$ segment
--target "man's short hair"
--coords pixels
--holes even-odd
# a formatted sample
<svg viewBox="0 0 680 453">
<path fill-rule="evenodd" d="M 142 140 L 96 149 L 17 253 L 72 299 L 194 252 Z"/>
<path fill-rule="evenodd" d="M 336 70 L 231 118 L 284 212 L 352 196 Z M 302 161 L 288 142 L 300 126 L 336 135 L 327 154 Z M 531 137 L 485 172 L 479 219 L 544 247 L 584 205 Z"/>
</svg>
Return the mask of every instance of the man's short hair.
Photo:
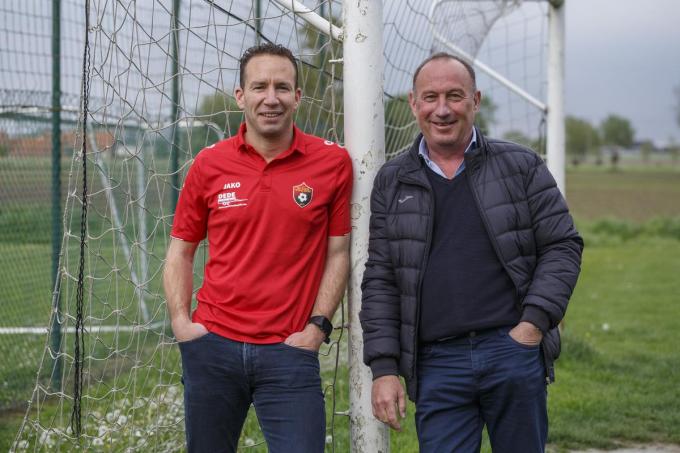
<svg viewBox="0 0 680 453">
<path fill-rule="evenodd" d="M 295 77 L 295 88 L 298 89 L 298 70 L 297 61 L 290 50 L 282 45 L 270 43 L 265 43 L 251 47 L 246 50 L 239 61 L 240 70 L 239 75 L 239 84 L 242 89 L 244 87 L 245 77 L 245 69 L 249 61 L 256 56 L 265 55 L 271 55 L 283 57 L 288 59 L 294 67 Z"/>
<path fill-rule="evenodd" d="M 471 78 L 473 86 L 473 90 L 476 90 L 476 75 L 474 70 L 471 64 L 466 60 L 458 56 L 454 55 L 444 52 L 438 52 L 431 55 L 422 62 L 417 68 L 414 74 L 413 79 L 413 91 L 415 92 L 416 81 L 417 77 L 424 66 L 428 63 L 434 60 L 443 59 L 449 59 L 454 60 L 460 63 L 464 66 L 468 73 Z"/>
</svg>

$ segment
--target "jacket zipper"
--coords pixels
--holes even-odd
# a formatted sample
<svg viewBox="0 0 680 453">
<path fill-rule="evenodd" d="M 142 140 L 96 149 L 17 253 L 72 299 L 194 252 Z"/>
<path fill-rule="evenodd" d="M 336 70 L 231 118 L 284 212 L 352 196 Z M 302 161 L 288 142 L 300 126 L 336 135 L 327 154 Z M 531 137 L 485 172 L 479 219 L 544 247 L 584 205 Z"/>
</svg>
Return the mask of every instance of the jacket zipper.
<svg viewBox="0 0 680 453">
<path fill-rule="evenodd" d="M 515 288 L 517 299 L 516 305 L 521 315 L 521 310 L 520 293 L 519 288 L 512 275 L 508 269 L 507 265 L 500 252 L 496 238 L 491 233 L 486 211 L 483 209 L 479 200 L 479 196 L 473 183 L 472 182 L 472 172 L 469 171 L 467 181 L 468 185 L 473 195 L 474 200 L 485 227 L 486 232 L 491 242 L 495 252 L 506 273 L 510 278 Z M 473 169 L 466 163 L 466 172 Z"/>
<path fill-rule="evenodd" d="M 418 346 L 420 306 L 420 295 L 425 269 L 429 255 L 433 230 L 433 214 L 434 210 L 432 205 L 433 193 L 431 187 L 415 179 L 404 180 L 400 179 L 402 183 L 410 184 L 419 186 L 425 189 L 430 197 L 429 203 L 430 211 L 428 221 L 428 228 L 426 240 L 426 245 L 421 265 L 421 269 L 415 297 L 416 299 L 416 313 L 414 327 L 413 352 L 413 363 L 412 363 L 410 380 L 416 379 L 416 373 L 418 350 Z"/>
</svg>

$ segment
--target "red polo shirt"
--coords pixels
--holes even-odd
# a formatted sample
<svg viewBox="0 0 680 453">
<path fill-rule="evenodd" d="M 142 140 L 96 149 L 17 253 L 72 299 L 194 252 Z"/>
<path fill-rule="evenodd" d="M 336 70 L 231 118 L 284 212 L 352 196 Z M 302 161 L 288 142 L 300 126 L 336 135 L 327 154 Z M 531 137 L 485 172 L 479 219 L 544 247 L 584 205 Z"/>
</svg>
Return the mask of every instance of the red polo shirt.
<svg viewBox="0 0 680 453">
<path fill-rule="evenodd" d="M 312 310 L 325 266 L 328 237 L 346 235 L 351 231 L 349 209 L 352 186 L 351 161 L 346 151 L 334 143 L 306 134 L 295 127 L 293 145 L 268 164 L 255 150 L 244 142 L 245 127 L 243 123 L 238 135 L 205 148 L 196 157 L 187 174 L 177 207 L 171 235 L 184 241 L 198 242 L 208 237 L 209 259 L 205 267 L 203 284 L 197 295 L 198 305 L 192 316 L 193 321 L 201 323 L 210 331 L 233 340 L 261 344 L 281 342 L 289 335 L 304 328 Z"/>
</svg>

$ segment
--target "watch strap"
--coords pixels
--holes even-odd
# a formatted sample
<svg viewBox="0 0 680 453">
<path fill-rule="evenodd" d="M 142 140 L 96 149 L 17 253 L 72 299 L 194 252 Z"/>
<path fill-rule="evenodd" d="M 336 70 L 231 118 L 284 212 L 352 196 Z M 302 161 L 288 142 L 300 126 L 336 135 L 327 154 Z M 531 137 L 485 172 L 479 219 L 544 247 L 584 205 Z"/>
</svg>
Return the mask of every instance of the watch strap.
<svg viewBox="0 0 680 453">
<path fill-rule="evenodd" d="M 328 344 L 330 341 L 330 336 L 332 332 L 333 328 L 332 324 L 329 319 L 322 315 L 316 315 L 310 317 L 308 323 L 313 324 L 319 328 L 323 332 L 325 336 L 324 342 Z"/>
</svg>

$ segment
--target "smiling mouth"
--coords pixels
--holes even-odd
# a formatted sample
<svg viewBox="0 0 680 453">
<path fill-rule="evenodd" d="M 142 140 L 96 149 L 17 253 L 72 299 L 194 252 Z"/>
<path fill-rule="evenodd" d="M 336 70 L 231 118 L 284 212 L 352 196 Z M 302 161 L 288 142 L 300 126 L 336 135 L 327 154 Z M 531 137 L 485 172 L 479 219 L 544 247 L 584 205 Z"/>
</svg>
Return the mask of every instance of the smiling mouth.
<svg viewBox="0 0 680 453">
<path fill-rule="evenodd" d="M 280 112 L 267 112 L 263 113 L 260 113 L 260 115 L 266 118 L 276 118 L 282 115 L 282 113 Z"/>
</svg>

